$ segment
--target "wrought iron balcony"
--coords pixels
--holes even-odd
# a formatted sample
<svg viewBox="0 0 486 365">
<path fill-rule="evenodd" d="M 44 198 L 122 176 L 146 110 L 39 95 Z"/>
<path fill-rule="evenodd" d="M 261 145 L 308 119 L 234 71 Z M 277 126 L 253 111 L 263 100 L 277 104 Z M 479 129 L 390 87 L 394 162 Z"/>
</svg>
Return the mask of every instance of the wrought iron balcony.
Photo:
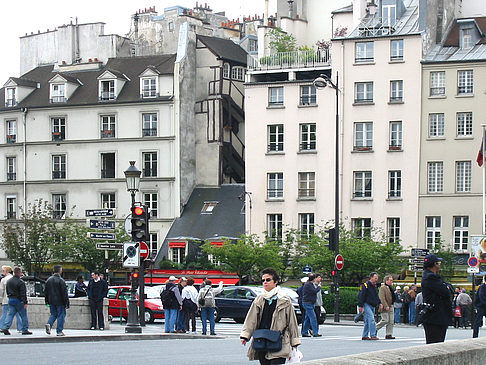
<svg viewBox="0 0 486 365">
<path fill-rule="evenodd" d="M 265 70 L 278 69 L 301 68 L 309 68 L 321 66 L 330 66 L 331 60 L 329 50 L 305 50 L 307 51 L 302 51 L 280 52 L 259 58 L 253 55 L 248 55 L 247 60 L 248 70 Z"/>
</svg>

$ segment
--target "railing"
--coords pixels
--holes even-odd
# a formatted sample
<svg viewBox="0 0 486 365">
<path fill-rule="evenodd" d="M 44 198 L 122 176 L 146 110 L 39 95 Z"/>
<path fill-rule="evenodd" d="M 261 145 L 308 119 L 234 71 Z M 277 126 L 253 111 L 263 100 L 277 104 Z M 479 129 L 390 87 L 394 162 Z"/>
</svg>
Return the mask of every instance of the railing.
<svg viewBox="0 0 486 365">
<path fill-rule="evenodd" d="M 375 17 L 365 17 L 361 22 L 358 27 L 358 37 L 373 37 L 392 34 L 395 32 L 396 27 L 396 23 L 390 21 L 390 19 L 373 16 Z"/>
<path fill-rule="evenodd" d="M 7 215 L 6 218 L 9 219 L 16 219 L 16 212 L 14 211 L 7 211 Z"/>
<path fill-rule="evenodd" d="M 403 101 L 403 97 L 401 96 L 393 96 L 391 97 L 390 98 L 390 102 L 401 102 Z"/>
<path fill-rule="evenodd" d="M 279 152 L 284 150 L 284 144 L 282 143 L 269 143 L 267 147 L 267 152 Z"/>
<path fill-rule="evenodd" d="M 102 91 L 99 99 L 102 100 L 115 100 L 116 98 L 115 94 L 114 92 L 110 92 Z"/>
<path fill-rule="evenodd" d="M 7 135 L 7 143 L 16 143 L 16 135 L 14 134 L 12 135 Z"/>
<path fill-rule="evenodd" d="M 63 103 L 67 101 L 66 97 L 62 96 L 54 96 L 50 99 L 50 103 Z"/>
<path fill-rule="evenodd" d="M 156 177 L 157 175 L 157 169 L 154 169 L 147 168 L 143 169 L 143 176 L 146 177 Z"/>
<path fill-rule="evenodd" d="M 301 96 L 300 99 L 300 105 L 315 105 L 316 103 L 316 95 L 309 95 L 307 96 Z"/>
<path fill-rule="evenodd" d="M 247 66 L 249 70 L 268 70 L 273 69 L 296 68 L 301 68 L 323 66 L 329 66 L 331 62 L 330 54 L 329 50 L 317 50 L 319 51 L 310 50 L 308 51 L 303 51 L 281 52 L 259 58 L 252 55 L 247 56 Z"/>
<path fill-rule="evenodd" d="M 115 136 L 115 131 L 114 129 L 112 130 L 101 130 L 101 137 L 102 139 L 109 138 L 114 138 Z"/>
<path fill-rule="evenodd" d="M 316 150 L 316 142 L 314 141 L 310 142 L 302 142 L 300 145 L 300 151 Z"/>
<path fill-rule="evenodd" d="M 12 107 L 17 105 L 17 100 L 15 99 L 6 99 L 5 106 L 6 107 Z"/>
<path fill-rule="evenodd" d="M 283 197 L 283 189 L 268 189 L 267 194 L 268 199 L 272 199 L 281 198 Z"/>
<path fill-rule="evenodd" d="M 66 172 L 64 171 L 52 171 L 52 179 L 65 179 L 66 177 Z"/>
<path fill-rule="evenodd" d="M 311 198 L 315 197 L 315 189 L 303 189 L 299 188 L 298 191 L 298 197 L 301 198 Z"/>
<path fill-rule="evenodd" d="M 7 173 L 7 181 L 15 181 L 16 179 L 16 173 Z"/>
<path fill-rule="evenodd" d="M 157 128 L 144 128 L 143 127 L 142 132 L 143 137 L 152 136 L 156 136 L 157 134 Z"/>
<path fill-rule="evenodd" d="M 401 144 L 393 144 L 389 145 L 389 150 L 401 150 L 402 148 Z"/>
<path fill-rule="evenodd" d="M 57 141 L 64 140 L 65 138 L 65 136 L 64 132 L 52 132 L 52 139 L 53 141 Z"/>
</svg>

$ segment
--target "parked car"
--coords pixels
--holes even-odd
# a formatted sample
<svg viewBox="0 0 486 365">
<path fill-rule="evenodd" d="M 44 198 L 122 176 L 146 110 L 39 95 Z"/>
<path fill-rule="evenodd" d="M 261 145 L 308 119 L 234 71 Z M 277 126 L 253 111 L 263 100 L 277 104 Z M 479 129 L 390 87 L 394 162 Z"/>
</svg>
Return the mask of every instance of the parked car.
<svg viewBox="0 0 486 365">
<path fill-rule="evenodd" d="M 109 303 L 108 314 L 113 317 L 122 317 L 127 320 L 128 314 L 127 303 L 130 298 L 130 286 L 126 285 L 127 286 L 113 286 L 109 287 L 108 295 Z M 147 297 L 144 301 L 145 307 L 145 323 L 153 323 L 155 319 L 161 319 L 165 318 L 163 308 L 159 294 L 148 286 L 145 290 Z M 139 294 L 137 291 L 137 300 L 139 300 Z"/>
</svg>

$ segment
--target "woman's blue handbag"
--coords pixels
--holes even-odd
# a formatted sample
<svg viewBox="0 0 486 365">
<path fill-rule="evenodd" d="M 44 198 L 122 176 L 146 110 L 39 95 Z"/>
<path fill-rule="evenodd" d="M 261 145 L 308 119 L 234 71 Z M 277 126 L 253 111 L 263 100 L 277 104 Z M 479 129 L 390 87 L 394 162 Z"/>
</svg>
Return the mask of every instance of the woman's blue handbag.
<svg viewBox="0 0 486 365">
<path fill-rule="evenodd" d="M 253 350 L 260 352 L 274 352 L 282 350 L 282 339 L 280 331 L 275 331 L 267 329 L 256 329 L 253 333 Z"/>
</svg>

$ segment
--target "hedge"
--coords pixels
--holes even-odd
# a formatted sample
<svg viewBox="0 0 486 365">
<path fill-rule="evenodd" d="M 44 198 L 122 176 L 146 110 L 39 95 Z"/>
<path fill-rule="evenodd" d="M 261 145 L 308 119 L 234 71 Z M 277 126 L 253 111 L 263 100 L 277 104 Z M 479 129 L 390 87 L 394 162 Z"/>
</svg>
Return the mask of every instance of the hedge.
<svg viewBox="0 0 486 365">
<path fill-rule="evenodd" d="M 340 287 L 340 301 L 339 310 L 340 314 L 352 314 L 356 313 L 356 309 L 358 302 L 358 297 L 359 287 Z M 327 290 L 329 294 L 323 294 L 323 304 L 327 314 L 334 313 L 334 303 L 335 295 L 330 291 L 330 287 L 323 287 L 323 290 Z"/>
</svg>

